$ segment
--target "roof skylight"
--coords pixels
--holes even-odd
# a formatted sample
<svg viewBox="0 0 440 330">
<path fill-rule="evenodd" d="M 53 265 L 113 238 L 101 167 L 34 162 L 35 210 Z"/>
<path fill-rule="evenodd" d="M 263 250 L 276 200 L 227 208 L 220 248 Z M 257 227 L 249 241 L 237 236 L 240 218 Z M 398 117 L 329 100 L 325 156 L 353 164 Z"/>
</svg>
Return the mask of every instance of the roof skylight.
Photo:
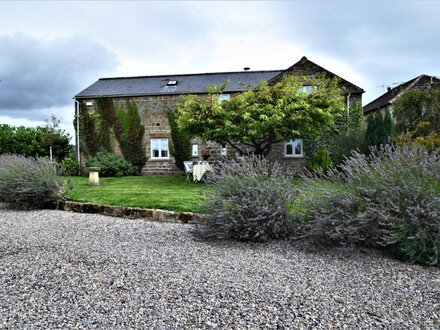
<svg viewBox="0 0 440 330">
<path fill-rule="evenodd" d="M 178 83 L 178 81 L 176 80 L 170 80 L 167 82 L 167 86 L 176 86 Z"/>
</svg>

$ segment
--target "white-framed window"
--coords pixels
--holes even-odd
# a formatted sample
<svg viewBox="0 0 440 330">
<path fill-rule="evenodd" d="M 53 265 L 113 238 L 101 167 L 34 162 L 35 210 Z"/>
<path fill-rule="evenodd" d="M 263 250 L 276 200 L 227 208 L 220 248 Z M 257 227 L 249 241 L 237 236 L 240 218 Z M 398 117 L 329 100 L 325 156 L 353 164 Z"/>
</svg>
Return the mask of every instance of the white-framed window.
<svg viewBox="0 0 440 330">
<path fill-rule="evenodd" d="M 222 143 L 220 147 L 220 155 L 223 156 L 227 156 L 227 145 L 226 143 Z"/>
<path fill-rule="evenodd" d="M 87 101 L 86 103 L 86 107 L 87 105 L 88 107 L 93 105 L 93 101 Z"/>
<path fill-rule="evenodd" d="M 192 155 L 193 157 L 197 157 L 199 154 L 198 148 L 198 144 L 192 144 Z"/>
<path fill-rule="evenodd" d="M 151 139 L 151 159 L 169 159 L 169 154 L 168 139 L 166 138 L 153 138 L 155 139 Z"/>
<path fill-rule="evenodd" d="M 305 85 L 306 86 L 301 86 L 299 89 L 300 92 L 309 93 L 316 92 L 317 90 L 317 86 Z"/>
<path fill-rule="evenodd" d="M 230 98 L 230 94 L 220 94 L 218 97 L 218 101 L 221 102 L 227 100 L 231 99 Z"/>
<path fill-rule="evenodd" d="M 287 157 L 303 157 L 303 140 L 301 139 L 296 139 L 294 140 L 287 141 L 285 142 L 284 151 L 284 156 Z"/>
</svg>

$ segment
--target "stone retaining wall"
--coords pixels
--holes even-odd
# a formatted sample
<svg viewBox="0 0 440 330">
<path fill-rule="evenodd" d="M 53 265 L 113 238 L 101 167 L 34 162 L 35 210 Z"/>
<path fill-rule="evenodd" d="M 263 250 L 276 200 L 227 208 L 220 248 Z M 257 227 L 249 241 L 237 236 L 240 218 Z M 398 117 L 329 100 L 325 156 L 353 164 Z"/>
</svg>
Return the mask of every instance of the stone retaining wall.
<svg viewBox="0 0 440 330">
<path fill-rule="evenodd" d="M 191 212 L 179 212 L 156 209 L 147 209 L 132 207 L 127 207 L 103 205 L 95 204 L 66 201 L 58 204 L 56 209 L 68 211 L 83 213 L 103 214 L 103 215 L 128 218 L 144 218 L 150 220 L 162 222 L 184 223 L 197 224 L 205 224 L 205 222 L 202 215 Z"/>
</svg>

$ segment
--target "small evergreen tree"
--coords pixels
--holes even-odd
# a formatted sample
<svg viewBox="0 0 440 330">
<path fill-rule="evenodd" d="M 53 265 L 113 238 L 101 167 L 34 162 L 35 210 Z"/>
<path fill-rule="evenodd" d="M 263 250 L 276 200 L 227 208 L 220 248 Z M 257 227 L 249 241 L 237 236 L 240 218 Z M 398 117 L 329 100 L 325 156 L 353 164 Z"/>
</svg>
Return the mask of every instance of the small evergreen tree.
<svg viewBox="0 0 440 330">
<path fill-rule="evenodd" d="M 367 129 L 365 139 L 368 146 L 375 146 L 377 147 L 391 143 L 394 132 L 394 125 L 389 110 L 386 110 L 385 117 L 382 115 L 381 111 L 377 111 L 374 115 L 370 115 L 367 120 Z"/>
<path fill-rule="evenodd" d="M 383 117 L 381 111 L 376 111 L 374 119 L 375 131 L 376 135 L 375 140 L 375 145 L 378 146 L 385 144 L 385 137 L 384 122 Z"/>
<path fill-rule="evenodd" d="M 367 146 L 375 146 L 377 142 L 376 137 L 376 123 L 375 118 L 373 115 L 369 115 L 367 119 L 367 126 L 365 138 Z"/>
</svg>

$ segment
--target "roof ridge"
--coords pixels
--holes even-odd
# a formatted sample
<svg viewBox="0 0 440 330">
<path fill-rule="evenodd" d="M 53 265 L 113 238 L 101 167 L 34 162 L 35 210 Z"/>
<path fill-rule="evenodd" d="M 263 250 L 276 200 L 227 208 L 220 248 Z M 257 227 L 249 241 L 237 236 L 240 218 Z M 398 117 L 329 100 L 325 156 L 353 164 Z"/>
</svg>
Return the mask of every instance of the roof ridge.
<svg viewBox="0 0 440 330">
<path fill-rule="evenodd" d="M 331 76 L 339 77 L 341 82 L 343 82 L 347 83 L 352 86 L 360 92 L 364 93 L 365 91 L 364 89 L 349 81 L 345 79 L 341 76 L 337 74 L 312 61 L 305 56 L 304 55 L 301 59 L 290 66 L 286 69 L 281 71 L 277 76 L 273 77 L 270 81 L 275 82 L 279 80 L 284 74 L 285 72 L 289 72 L 289 71 L 297 66 L 306 62 L 308 62 L 317 67 L 322 71 L 327 73 Z"/>
<path fill-rule="evenodd" d="M 167 74 L 155 75 L 134 76 L 120 77 L 108 77 L 100 78 L 97 80 L 104 80 L 125 79 L 132 79 L 153 78 L 166 77 L 187 76 L 193 76 L 210 75 L 221 74 L 242 73 L 260 73 L 284 71 L 286 70 L 254 70 L 252 71 L 231 71 L 217 72 L 195 73 L 176 74 L 172 74 L 166 75 Z"/>
<path fill-rule="evenodd" d="M 420 80 L 423 76 L 426 76 L 423 74 L 418 76 L 412 79 L 414 80 L 409 84 L 408 85 L 406 88 L 406 89 L 410 89 L 411 88 L 416 84 L 417 84 L 418 80 L 419 82 Z M 410 81 L 406 82 L 407 83 Z M 403 85 L 402 83 L 401 85 Z M 397 85 L 396 87 L 398 87 Z"/>
</svg>

